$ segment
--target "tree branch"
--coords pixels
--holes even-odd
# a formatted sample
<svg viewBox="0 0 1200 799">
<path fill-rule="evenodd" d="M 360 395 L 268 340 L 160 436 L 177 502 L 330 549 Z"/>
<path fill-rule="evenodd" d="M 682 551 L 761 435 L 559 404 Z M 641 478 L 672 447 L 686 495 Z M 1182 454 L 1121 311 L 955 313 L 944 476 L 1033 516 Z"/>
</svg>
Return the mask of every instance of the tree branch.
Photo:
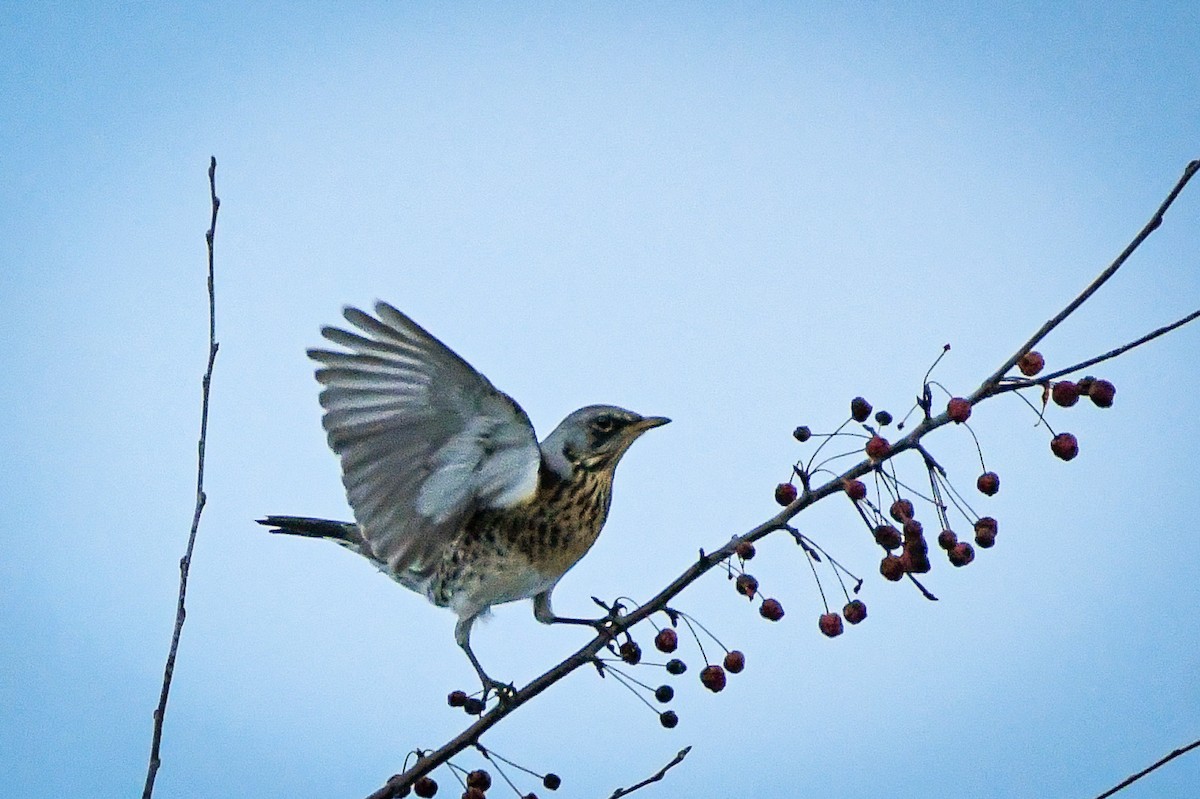
<svg viewBox="0 0 1200 799">
<path fill-rule="evenodd" d="M 683 761 L 692 748 L 688 746 L 678 752 L 674 758 L 653 775 L 632 786 L 615 790 L 608 799 L 618 799 L 655 782 L 661 781 L 669 770 Z"/>
<path fill-rule="evenodd" d="M 812 475 L 805 471 L 800 476 L 805 489 L 796 499 L 772 517 L 708 554 L 702 549 L 697 560 L 646 603 L 622 615 L 611 618 L 605 631 L 580 649 L 518 691 L 508 700 L 500 702 L 452 740 L 422 758 L 406 771 L 391 778 L 367 799 L 390 799 L 401 796 L 419 779 L 478 741 L 480 736 L 523 705 L 578 668 L 591 662 L 607 643 L 655 613 L 663 611 L 671 600 L 711 569 L 733 556 L 739 543 L 756 541 L 776 531 L 789 528 L 787 522 L 808 507 L 831 495 L 843 493 L 845 482 L 861 477 L 879 468 L 882 463 L 908 450 L 922 450 L 921 440 L 931 432 L 952 422 L 947 411 L 934 416 L 926 404 L 925 417 L 903 438 L 891 444 L 888 454 L 879 460 L 866 459 L 815 489 L 808 485 Z M 1093 295 L 1125 262 L 1149 235 L 1161 225 L 1164 214 L 1200 167 L 1200 160 L 1188 164 L 1182 176 L 1150 220 L 1113 262 L 1061 311 L 1046 323 L 971 394 L 968 401 L 973 405 L 1009 390 L 1005 377 L 1019 359 Z M 1162 329 L 1119 350 L 1123 352 L 1169 330 Z M 1115 355 L 1111 353 L 1071 368 L 1077 369 Z M 1194 316 L 1168 327 L 1174 329 Z M 917 583 L 926 596 L 933 597 Z"/>
<path fill-rule="evenodd" d="M 1132 775 L 1114 787 L 1097 796 L 1095 799 L 1106 799 L 1170 761 L 1200 746 L 1200 739 L 1175 750 L 1150 766 Z"/>
<path fill-rule="evenodd" d="M 180 579 L 174 627 L 165 666 L 159 701 L 153 715 L 154 722 L 150 756 L 142 799 L 150 799 L 161 762 L 160 753 L 163 725 L 182 629 L 186 616 L 185 602 L 191 561 L 201 516 L 207 501 L 203 486 L 210 389 L 215 360 L 218 350 L 215 333 L 214 240 L 220 201 L 215 192 L 216 159 L 212 157 L 208 171 L 211 203 L 210 226 L 206 233 L 207 257 L 207 278 L 209 321 L 209 343 L 206 369 L 202 379 L 201 415 L 198 445 L 196 501 L 185 553 L 179 563 Z"/>
</svg>

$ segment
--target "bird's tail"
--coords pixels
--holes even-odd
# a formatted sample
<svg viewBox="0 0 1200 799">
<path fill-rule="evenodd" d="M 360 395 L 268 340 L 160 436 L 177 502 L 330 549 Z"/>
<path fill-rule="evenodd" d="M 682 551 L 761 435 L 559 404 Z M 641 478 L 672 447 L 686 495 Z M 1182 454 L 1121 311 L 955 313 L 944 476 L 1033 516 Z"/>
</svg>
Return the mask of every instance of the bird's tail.
<svg viewBox="0 0 1200 799">
<path fill-rule="evenodd" d="M 354 523 L 307 517 L 276 515 L 257 520 L 258 523 L 271 528 L 270 532 L 331 540 L 361 555 L 372 557 L 358 525 Z"/>
</svg>

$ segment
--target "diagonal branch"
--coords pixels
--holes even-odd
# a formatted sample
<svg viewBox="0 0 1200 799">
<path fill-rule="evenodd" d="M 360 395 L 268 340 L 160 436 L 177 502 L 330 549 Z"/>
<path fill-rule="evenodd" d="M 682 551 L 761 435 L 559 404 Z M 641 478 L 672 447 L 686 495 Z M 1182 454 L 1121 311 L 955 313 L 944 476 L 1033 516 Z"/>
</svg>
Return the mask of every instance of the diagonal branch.
<svg viewBox="0 0 1200 799">
<path fill-rule="evenodd" d="M 646 603 L 622 615 L 611 617 L 603 633 L 483 715 L 461 733 L 438 749 L 430 752 L 402 774 L 394 775 L 367 799 L 389 799 L 405 795 L 416 781 L 477 742 L 482 735 L 520 707 L 580 667 L 590 663 L 606 644 L 653 614 L 664 610 L 670 601 L 707 572 L 733 556 L 739 543 L 756 541 L 779 530 L 788 529 L 788 521 L 813 504 L 831 495 L 843 493 L 845 481 L 859 478 L 879 468 L 882 463 L 907 450 L 922 450 L 922 439 L 933 431 L 952 422 L 947 411 L 933 416 L 925 405 L 925 417 L 903 438 L 891 444 L 889 453 L 880 460 L 866 459 L 815 489 L 808 485 L 812 475 L 802 474 L 805 489 L 800 496 L 772 517 L 710 553 L 701 550 L 698 559 Z M 1188 164 L 1182 176 L 1150 220 L 1112 263 L 1060 312 L 1047 322 L 998 369 L 981 383 L 967 400 L 973 405 L 1007 391 L 1009 383 L 1003 379 L 1020 358 L 1094 294 L 1125 262 L 1149 235 L 1161 225 L 1164 214 L 1200 167 L 1199 159 Z M 1169 330 L 1163 329 L 1119 349 L 1122 353 Z M 1081 368 L 1114 355 L 1110 353 L 1071 369 Z M 1186 319 L 1168 328 L 1172 329 L 1190 320 Z"/>
<path fill-rule="evenodd" d="M 1106 799 L 1120 791 L 1170 761 L 1200 746 L 1200 739 L 1175 750 L 1150 766 L 1132 775 L 1114 787 L 1097 796 L 1096 799 Z"/>
<path fill-rule="evenodd" d="M 159 701 L 153 715 L 154 723 L 149 763 L 142 799 L 150 799 L 161 762 L 160 753 L 163 725 L 182 629 L 186 616 L 185 602 L 191 561 L 201 516 L 206 503 L 206 496 L 203 485 L 211 378 L 218 349 L 215 333 L 214 240 L 220 201 L 215 192 L 216 158 L 212 157 L 208 171 L 211 203 L 210 228 L 206 231 L 208 308 L 209 312 L 209 342 L 207 364 L 202 380 L 202 396 L 197 468 L 196 501 L 185 553 L 180 561 L 180 579 L 175 621 L 163 678 Z"/>
<path fill-rule="evenodd" d="M 676 754 L 674 758 L 653 775 L 628 788 L 616 789 L 609 799 L 618 799 L 655 782 L 661 781 L 669 770 L 683 761 L 692 748 L 691 746 L 687 746 Z"/>
</svg>

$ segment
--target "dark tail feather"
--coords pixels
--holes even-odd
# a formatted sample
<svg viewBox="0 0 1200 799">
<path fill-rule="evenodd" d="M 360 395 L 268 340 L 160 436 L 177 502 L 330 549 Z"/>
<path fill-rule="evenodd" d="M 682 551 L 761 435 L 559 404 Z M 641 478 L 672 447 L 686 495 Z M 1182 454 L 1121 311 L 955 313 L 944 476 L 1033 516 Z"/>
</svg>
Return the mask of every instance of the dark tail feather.
<svg viewBox="0 0 1200 799">
<path fill-rule="evenodd" d="M 269 532 L 328 539 L 332 540 L 356 552 L 362 552 L 364 542 L 357 525 L 351 522 L 344 522 L 307 517 L 272 515 L 257 521 L 258 523 L 272 528 Z"/>
</svg>

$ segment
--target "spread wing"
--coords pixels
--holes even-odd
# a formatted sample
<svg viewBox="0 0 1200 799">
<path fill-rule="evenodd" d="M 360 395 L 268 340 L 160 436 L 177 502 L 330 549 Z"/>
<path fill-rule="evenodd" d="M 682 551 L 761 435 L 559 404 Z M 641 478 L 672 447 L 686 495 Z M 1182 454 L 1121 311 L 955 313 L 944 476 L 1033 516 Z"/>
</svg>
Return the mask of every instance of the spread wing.
<svg viewBox="0 0 1200 799">
<path fill-rule="evenodd" d="M 322 335 L 345 351 L 309 350 L 309 356 L 323 365 L 315 373 L 324 388 L 320 395 L 330 447 L 340 456 L 349 503 L 374 555 L 398 574 L 409 571 L 425 575 L 436 566 L 441 547 L 451 539 L 468 513 L 481 506 L 504 507 L 527 500 L 536 490 L 541 455 L 533 428 L 524 410 L 446 346 L 392 306 L 379 301 L 375 317 L 353 307 L 345 308 L 344 317 L 363 334 L 332 327 L 322 328 Z"/>
</svg>

